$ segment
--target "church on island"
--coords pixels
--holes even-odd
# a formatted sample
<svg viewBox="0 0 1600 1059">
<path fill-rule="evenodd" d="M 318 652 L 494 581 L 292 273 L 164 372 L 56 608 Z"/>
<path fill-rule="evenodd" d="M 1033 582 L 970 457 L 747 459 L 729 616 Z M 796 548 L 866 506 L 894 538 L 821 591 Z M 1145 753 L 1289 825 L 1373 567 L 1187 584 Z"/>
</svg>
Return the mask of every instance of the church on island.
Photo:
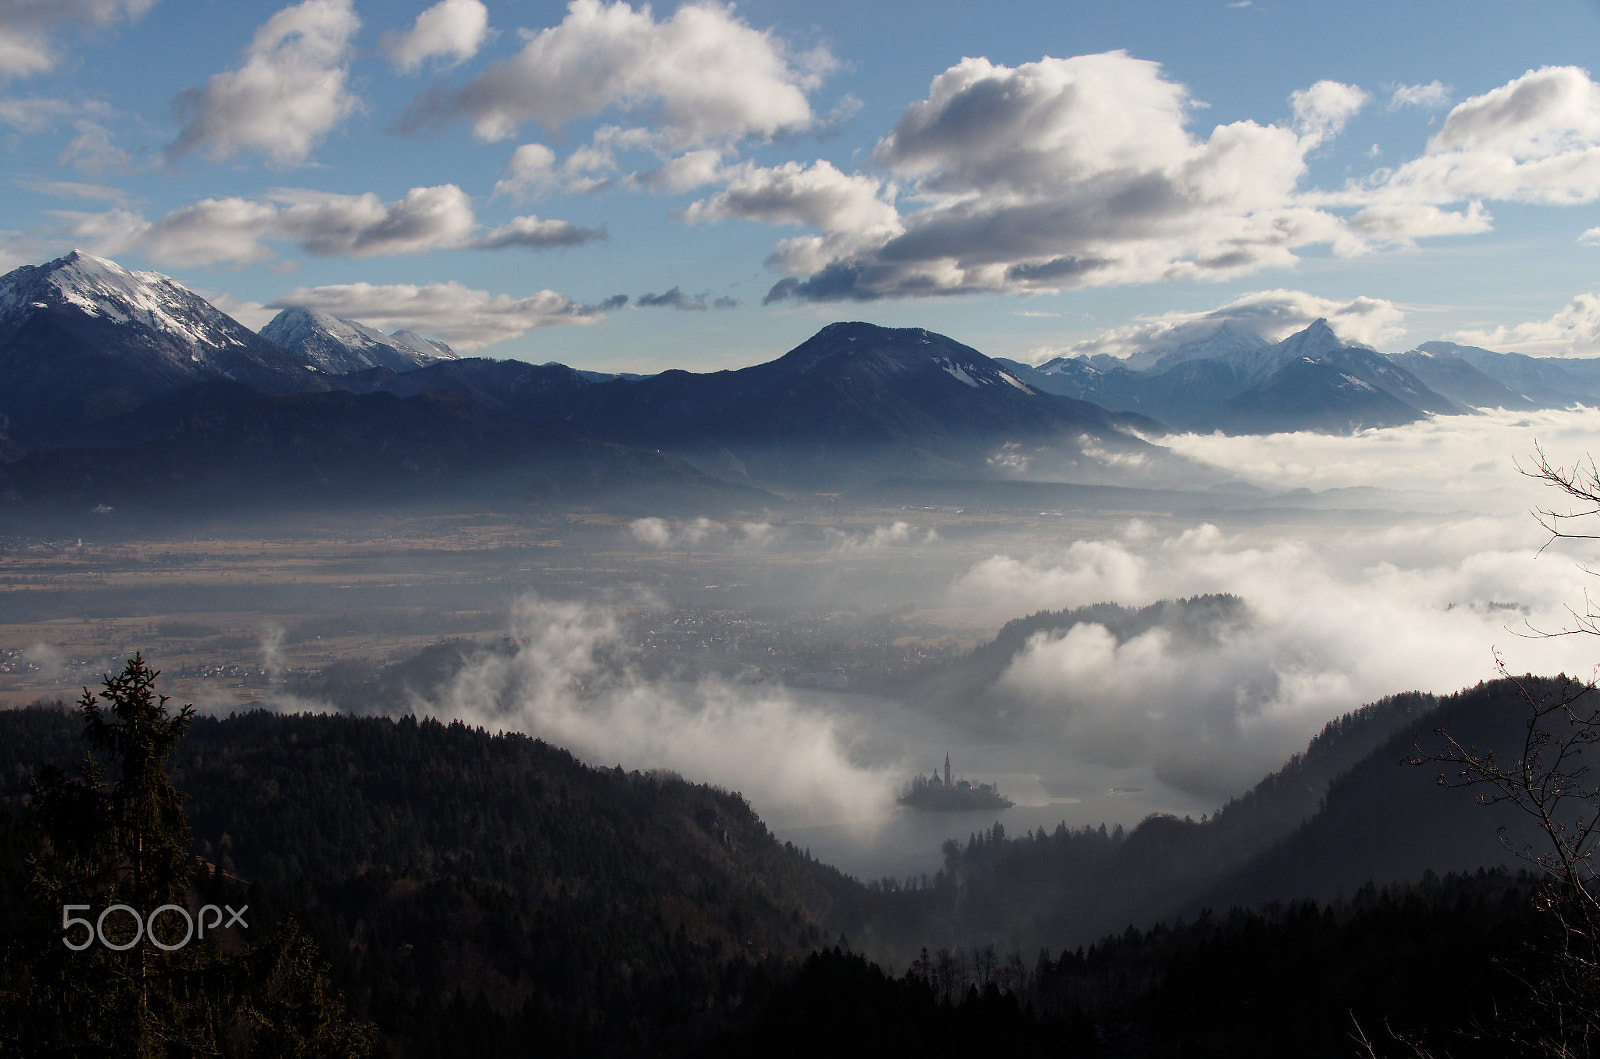
<svg viewBox="0 0 1600 1059">
<path fill-rule="evenodd" d="M 942 778 L 936 770 L 930 777 L 916 776 L 900 796 L 899 803 L 916 809 L 949 811 L 998 809 L 1012 807 L 1014 803 L 1002 795 L 994 784 L 973 784 L 964 779 L 953 780 L 949 756 L 947 752 Z"/>
</svg>

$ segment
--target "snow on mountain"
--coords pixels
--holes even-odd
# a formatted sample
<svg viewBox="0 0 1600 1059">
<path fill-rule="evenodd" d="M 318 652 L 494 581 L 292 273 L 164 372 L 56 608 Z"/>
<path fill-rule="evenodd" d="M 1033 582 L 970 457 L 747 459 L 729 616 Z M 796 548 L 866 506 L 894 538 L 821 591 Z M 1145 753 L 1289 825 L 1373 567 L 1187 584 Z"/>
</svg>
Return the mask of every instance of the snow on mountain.
<svg viewBox="0 0 1600 1059">
<path fill-rule="evenodd" d="M 323 388 L 321 374 L 240 324 L 198 295 L 162 274 L 125 270 L 112 261 L 75 251 L 43 265 L 21 267 L 0 277 L 0 377 L 7 381 L 0 393 L 0 413 L 15 438 L 31 438 L 33 444 L 61 444 L 83 439 L 85 429 L 134 411 L 153 398 L 202 382 L 231 382 L 274 393 Z"/>
<path fill-rule="evenodd" d="M 131 330 L 143 329 L 189 348 L 193 360 L 202 364 L 212 359 L 211 351 L 250 346 L 251 332 L 199 296 L 160 273 L 127 271 L 111 261 L 76 251 L 42 266 L 24 266 L 0 278 L 0 334 L 17 327 L 38 311 L 52 308 L 69 309 L 116 324 L 131 325 Z"/>
<path fill-rule="evenodd" d="M 456 355 L 444 344 L 431 342 L 412 331 L 403 331 L 390 335 L 354 320 L 313 309 L 294 307 L 283 310 L 260 331 L 261 336 L 297 354 L 308 364 L 331 375 L 345 374 L 380 367 L 403 372 L 426 366 L 442 359 L 456 359 Z"/>
<path fill-rule="evenodd" d="M 412 330 L 397 330 L 388 336 L 393 342 L 435 359 L 459 359 L 459 355 L 455 353 L 451 347 L 443 342 L 427 339 Z"/>
</svg>

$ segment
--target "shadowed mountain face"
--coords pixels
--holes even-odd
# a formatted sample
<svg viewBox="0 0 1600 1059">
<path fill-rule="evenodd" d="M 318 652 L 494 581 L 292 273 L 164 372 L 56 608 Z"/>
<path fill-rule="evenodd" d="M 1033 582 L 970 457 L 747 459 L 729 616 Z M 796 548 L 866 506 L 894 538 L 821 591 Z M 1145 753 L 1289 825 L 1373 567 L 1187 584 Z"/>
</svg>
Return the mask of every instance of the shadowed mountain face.
<svg viewBox="0 0 1600 1059">
<path fill-rule="evenodd" d="M 754 478 L 806 485 L 841 484 L 889 473 L 929 473 L 981 469 L 987 454 L 1004 442 L 1052 442 L 1075 447 L 1086 440 L 1113 450 L 1149 450 L 1131 431 L 1159 432 L 1159 424 L 1035 390 L 997 362 L 949 338 L 920 329 L 888 329 L 860 322 L 832 324 L 780 359 L 740 370 L 701 375 L 672 370 L 643 380 L 604 382 L 577 395 L 567 421 L 610 441 L 666 448 L 728 468 L 736 461 Z"/>
<path fill-rule="evenodd" d="M 1425 346 L 1439 347 L 1434 351 L 1424 348 L 1388 356 L 1393 363 L 1414 375 L 1432 389 L 1461 404 L 1479 408 L 1529 409 L 1541 406 L 1541 401 L 1487 374 L 1457 352 L 1460 348 L 1447 343 L 1429 343 Z"/>
<path fill-rule="evenodd" d="M 325 389 L 321 374 L 163 275 L 123 270 L 112 262 L 76 252 L 40 266 L 24 266 L 0 278 L 0 398 L 0 414 L 6 417 L 12 437 L 28 446 L 76 444 L 93 437 L 98 424 L 137 409 L 150 399 L 201 382 L 229 380 L 271 393 Z"/>
<path fill-rule="evenodd" d="M 1500 353 L 1478 347 L 1445 342 L 1424 342 L 1417 351 L 1445 362 L 1458 361 L 1470 366 L 1511 391 L 1523 400 L 1539 407 L 1566 407 L 1578 403 L 1593 405 L 1600 396 L 1600 358 L 1538 358 L 1516 353 Z M 1503 407 L 1518 407 L 1512 403 Z"/>
<path fill-rule="evenodd" d="M 160 433 L 122 448 L 42 450 L 0 467 L 0 494 L 7 505 L 174 509 L 239 508 L 398 502 L 459 502 L 473 496 L 492 496 L 504 502 L 565 501 L 606 496 L 625 507 L 631 495 L 652 511 L 688 504 L 696 510 L 740 502 L 775 503 L 773 496 L 708 478 L 674 457 L 498 422 L 450 394 L 427 394 L 403 400 L 389 394 L 303 393 L 287 395 L 238 395 L 186 411 Z"/>
<path fill-rule="evenodd" d="M 743 369 L 705 374 L 674 370 L 643 378 L 594 379 L 564 366 L 465 358 L 399 374 L 381 368 L 337 378 L 334 385 L 359 392 L 390 392 L 405 396 L 441 391 L 455 394 L 487 413 L 511 421 L 626 445 L 675 452 L 722 476 L 784 485 L 841 486 L 890 474 L 981 473 L 987 455 L 1005 442 L 1050 442 L 1074 447 L 1086 440 L 1112 450 L 1149 450 L 1131 431 L 1160 432 L 1158 423 L 1035 390 L 995 361 L 951 339 L 920 329 L 889 329 L 862 323 L 832 324 L 780 359 Z"/>
</svg>

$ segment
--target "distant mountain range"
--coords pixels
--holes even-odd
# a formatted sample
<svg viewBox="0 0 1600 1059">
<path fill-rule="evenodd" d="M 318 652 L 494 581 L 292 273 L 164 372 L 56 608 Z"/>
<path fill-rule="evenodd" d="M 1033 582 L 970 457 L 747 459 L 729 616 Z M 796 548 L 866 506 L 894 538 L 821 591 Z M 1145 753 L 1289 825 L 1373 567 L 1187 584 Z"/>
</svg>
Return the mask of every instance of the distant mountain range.
<svg viewBox="0 0 1600 1059">
<path fill-rule="evenodd" d="M 556 451 L 535 437 L 585 445 L 581 477 L 591 482 L 635 480 L 656 451 L 681 457 L 708 478 L 771 490 L 835 490 L 889 478 L 996 477 L 989 460 L 1005 445 L 1047 447 L 1091 480 L 1106 456 L 1152 454 L 1167 428 L 1242 433 L 1382 427 L 1489 406 L 1526 408 L 1600 399 L 1600 361 L 1541 359 L 1434 342 L 1394 357 L 1341 341 L 1323 320 L 1275 344 L 1231 325 L 1172 350 L 1129 358 L 1057 359 L 1036 367 L 996 358 L 926 330 L 836 322 L 776 360 L 733 371 L 623 376 L 547 364 L 460 357 L 448 346 L 404 330 L 389 335 L 356 321 L 305 308 L 286 308 L 258 335 L 164 275 L 136 271 L 77 252 L 0 276 L 0 280 L 0 497 L 85 501 L 108 480 L 141 481 L 155 500 L 179 481 L 190 494 L 233 473 L 271 473 L 274 491 L 339 496 L 344 473 L 367 494 L 414 493 L 428 466 L 445 482 L 488 481 Z M 249 433 L 225 428 L 233 418 L 256 425 Z M 620 459 L 615 471 L 598 471 L 593 460 Z"/>
<path fill-rule="evenodd" d="M 1030 385 L 1116 410 L 1141 412 L 1178 429 L 1239 434 L 1308 430 L 1334 432 L 1399 425 L 1433 414 L 1459 414 L 1478 408 L 1563 407 L 1600 400 L 1600 359 L 1537 358 L 1431 341 L 1410 352 L 1387 355 L 1339 339 L 1323 319 L 1305 329 L 1274 344 L 1227 322 L 1210 336 L 1185 343 L 1163 354 L 1148 353 L 1123 360 L 1102 355 L 1091 358 L 1057 358 L 1034 367 L 1001 358 L 1000 363 Z"/>
</svg>

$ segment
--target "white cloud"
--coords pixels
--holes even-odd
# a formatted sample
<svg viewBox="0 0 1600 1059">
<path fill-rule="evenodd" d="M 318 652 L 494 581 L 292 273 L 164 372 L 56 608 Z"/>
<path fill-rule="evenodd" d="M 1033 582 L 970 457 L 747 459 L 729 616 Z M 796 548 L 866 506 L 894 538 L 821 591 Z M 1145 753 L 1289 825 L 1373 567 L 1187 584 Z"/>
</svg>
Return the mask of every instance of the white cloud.
<svg viewBox="0 0 1600 1059">
<path fill-rule="evenodd" d="M 1386 694 L 1412 689 L 1448 692 L 1495 675 L 1493 649 L 1501 650 L 1513 671 L 1590 673 L 1594 646 L 1582 638 L 1524 639 L 1527 625 L 1554 630 L 1570 623 L 1567 604 L 1581 605 L 1587 579 L 1571 560 L 1596 554 L 1594 547 L 1537 555 L 1544 536 L 1525 510 L 1553 498 L 1514 471 L 1513 458 L 1541 440 L 1551 452 L 1581 454 L 1600 443 L 1591 412 L 1500 413 L 1465 420 L 1453 416 L 1358 436 L 1177 437 L 1173 448 L 1270 489 L 1386 488 L 1369 503 L 1443 512 L 1365 525 L 1347 519 L 1317 527 L 1227 531 L 1205 523 L 1161 529 L 1140 523 L 1121 535 L 989 557 L 968 567 L 951 585 L 951 603 L 1023 613 L 1113 601 L 1131 605 L 1214 592 L 1236 593 L 1249 606 L 1251 620 L 1198 639 L 1159 629 L 1119 644 L 1099 625 L 1034 638 L 1003 679 L 1023 705 L 1022 722 L 1074 752 L 1108 764 L 1151 761 L 1168 781 L 1211 793 L 1232 793 L 1278 765 L 1327 720 Z"/>
<path fill-rule="evenodd" d="M 1585 230 L 1578 238 L 1578 242 L 1584 245 L 1600 245 L 1600 227 Z"/>
<path fill-rule="evenodd" d="M 1547 67 L 1527 73 L 1494 90 L 1465 100 L 1452 109 L 1422 155 L 1347 191 L 1341 198 L 1355 204 L 1417 203 L 1439 205 L 1483 199 L 1557 205 L 1589 203 L 1600 197 L 1600 89 L 1584 70 L 1573 67 Z"/>
<path fill-rule="evenodd" d="M 469 288 L 455 281 L 445 283 L 378 285 L 359 283 L 294 289 L 278 297 L 269 308 L 307 307 L 355 319 L 388 332 L 407 329 L 434 336 L 463 352 L 472 352 L 539 328 L 569 325 L 586 325 L 599 322 L 604 316 L 549 289 L 521 298 Z"/>
<path fill-rule="evenodd" d="M 473 57 L 489 36 L 488 10 L 480 0 L 441 0 L 420 14 L 411 28 L 403 34 L 386 34 L 380 45 L 400 72 L 415 73 L 428 59 L 445 58 L 456 64 Z"/>
<path fill-rule="evenodd" d="M 887 549 L 929 544 L 939 541 L 939 536 L 934 528 L 923 529 L 902 521 L 897 521 L 891 524 L 875 526 L 869 531 L 851 531 L 825 527 L 824 535 L 833 553 L 844 555 L 881 552 Z"/>
<path fill-rule="evenodd" d="M 185 117 L 183 129 L 168 150 L 175 156 L 202 149 L 211 160 L 223 160 L 245 152 L 259 153 L 275 165 L 302 163 L 324 137 L 360 107 L 360 101 L 346 89 L 351 38 L 360 25 L 349 0 L 306 0 L 276 13 L 256 32 L 240 68 L 215 75 L 203 87 L 186 91 L 177 101 Z"/>
<path fill-rule="evenodd" d="M 55 33 L 84 24 L 107 26 L 125 18 L 133 21 L 153 7 L 156 0 L 6 0 L 0 7 L 0 80 L 30 76 L 52 70 L 61 59 L 52 38 Z"/>
<path fill-rule="evenodd" d="M 882 198 L 884 182 L 859 175 L 846 176 L 825 160 L 806 165 L 793 161 L 774 168 L 763 168 L 745 163 L 727 175 L 727 188 L 711 198 L 695 202 L 681 212 L 680 218 L 688 223 L 736 218 L 775 224 L 811 225 L 826 231 L 851 231 L 884 227 L 893 234 L 901 229 L 893 205 Z"/>
<path fill-rule="evenodd" d="M 520 646 L 515 654 L 484 653 L 461 671 L 438 703 L 418 704 L 429 713 L 495 729 L 520 731 L 568 748 L 592 763 L 618 763 L 634 769 L 669 768 L 697 781 L 711 782 L 740 791 L 765 818 L 858 819 L 870 817 L 890 807 L 900 775 L 898 766 L 867 768 L 852 761 L 853 725 L 841 715 L 804 705 L 782 687 L 737 688 L 711 679 L 689 687 L 646 682 L 626 664 L 626 644 L 614 610 L 527 597 L 517 603 L 511 629 Z M 621 666 L 603 660 L 624 658 Z"/>
<path fill-rule="evenodd" d="M 764 546 L 775 540 L 775 528 L 768 523 L 740 523 L 729 525 L 703 516 L 687 521 L 650 517 L 634 520 L 628 527 L 633 540 L 658 550 L 718 550 L 730 547 Z"/>
<path fill-rule="evenodd" d="M 778 169 L 729 168 L 730 189 L 690 207 L 689 219 L 730 217 L 822 228 L 823 233 L 780 241 L 769 263 L 788 277 L 773 285 L 766 300 L 842 301 L 986 291 L 1025 293 L 1084 287 L 1227 278 L 1297 264 L 1302 248 L 1321 245 L 1342 257 L 1431 238 L 1480 234 L 1492 228 L 1491 201 L 1576 204 L 1600 198 L 1600 89 L 1578 68 L 1545 68 L 1455 106 L 1420 157 L 1328 191 L 1303 187 L 1308 154 L 1339 134 L 1369 98 L 1356 86 L 1325 80 L 1292 94 L 1288 126 L 1241 121 L 1215 127 L 1203 138 L 1188 130 L 1195 107 L 1185 87 L 1165 78 L 1158 64 L 1114 52 L 1005 67 L 982 58 L 967 58 L 934 78 L 926 97 L 910 105 L 874 149 L 873 161 L 891 175 L 888 183 L 794 163 Z M 874 207 L 868 221 L 804 210 L 822 191 Z M 1420 105 L 1441 100 L 1442 85 L 1394 88 L 1391 97 Z M 741 210 L 734 182 L 764 194 Z"/>
<path fill-rule="evenodd" d="M 420 96 L 407 119 L 410 126 L 459 117 L 470 121 L 477 137 L 492 141 L 510 138 L 519 126 L 532 121 L 555 133 L 573 121 L 616 110 L 648 121 L 667 152 L 809 127 L 814 119 L 806 94 L 834 63 L 824 50 L 794 56 L 771 34 L 760 32 L 734 16 L 732 8 L 713 4 L 687 4 L 659 23 L 647 5 L 636 10 L 627 3 L 573 0 L 562 23 L 531 35 L 516 57 L 497 63 L 459 89 Z"/>
<path fill-rule="evenodd" d="M 1187 342 L 1209 337 L 1225 323 L 1276 342 L 1324 317 L 1343 340 L 1376 347 L 1404 333 L 1404 312 L 1388 300 L 1362 296 L 1345 302 L 1295 290 L 1277 289 L 1248 293 L 1216 309 L 1199 312 L 1175 312 L 1140 318 L 1133 323 L 1103 330 L 1061 349 L 1038 351 L 1040 361 L 1048 356 L 1106 354 L 1123 358 L 1142 353 L 1163 353 Z"/>
<path fill-rule="evenodd" d="M 618 152 L 652 150 L 657 142 L 648 130 L 608 125 L 596 129 L 588 143 L 570 152 L 558 166 L 554 151 L 541 143 L 522 144 L 508 161 L 504 177 L 496 183 L 494 194 L 526 199 L 557 191 L 585 194 L 613 186 L 646 187 L 656 190 L 681 191 L 716 178 L 721 169 L 722 147 L 696 150 L 669 160 L 651 172 L 619 177 Z"/>
<path fill-rule="evenodd" d="M 93 242 L 94 252 L 109 256 L 135 251 L 162 265 L 181 266 L 224 264 L 238 266 L 269 260 L 275 255 L 267 243 L 286 240 L 311 255 L 365 258 L 452 249 L 546 248 L 578 245 L 604 237 L 604 232 L 578 227 L 566 221 L 523 216 L 481 235 L 470 197 L 453 184 L 411 189 L 400 199 L 386 204 L 376 194 L 344 195 L 301 189 L 275 189 L 259 200 L 236 197 L 205 200 L 177 210 L 153 222 L 123 208 L 100 214 L 56 213 L 69 221 L 69 235 Z"/>
<path fill-rule="evenodd" d="M 1480 201 L 1474 201 L 1463 211 L 1450 211 L 1431 204 L 1414 202 L 1396 202 L 1375 204 L 1362 209 L 1351 218 L 1350 225 L 1356 231 L 1373 240 L 1410 244 L 1419 238 L 1479 234 L 1492 229 L 1493 219 Z"/>
<path fill-rule="evenodd" d="M 1186 88 L 1163 77 L 1159 65 L 1117 52 L 1004 67 L 982 59 L 966 59 L 933 79 L 927 98 L 912 104 L 874 150 L 874 161 L 915 186 L 898 235 L 890 225 L 827 245 L 786 243 L 775 258 L 794 277 L 775 285 L 768 299 L 832 300 L 989 290 L 1020 292 L 1191 278 L 1225 278 L 1264 267 L 1291 265 L 1299 246 L 1323 242 L 1343 251 L 1357 244 L 1336 216 L 1305 205 L 1296 198 L 1307 151 L 1336 130 L 1358 103 L 1360 91 L 1325 81 L 1296 97 L 1304 131 L 1244 121 L 1217 127 L 1202 141 L 1186 131 L 1191 105 Z"/>
<path fill-rule="evenodd" d="M 275 222 L 277 231 L 314 255 L 366 257 L 420 252 L 460 245 L 476 227 L 470 196 L 454 185 L 412 188 L 401 200 L 385 204 L 373 193 L 355 196 L 296 190 L 278 190 L 270 197 L 286 206 Z"/>
<path fill-rule="evenodd" d="M 230 294 L 196 290 L 217 308 L 250 329 L 258 331 L 272 320 L 277 315 L 278 310 L 267 307 L 258 302 L 240 299 Z"/>
<path fill-rule="evenodd" d="M 549 219 L 543 220 L 533 215 L 517 217 L 471 242 L 472 248 L 487 249 L 500 249 L 514 247 L 537 249 L 575 246 L 606 238 L 606 233 L 602 230 L 583 228 L 563 220 Z"/>
<path fill-rule="evenodd" d="M 724 178 L 726 174 L 723 162 L 725 152 L 721 149 L 708 148 L 688 152 L 669 160 L 645 178 L 651 189 L 672 193 L 685 191 L 716 182 Z"/>
<path fill-rule="evenodd" d="M 783 225 L 804 225 L 821 229 L 824 235 L 792 238 L 780 243 L 773 257 L 782 271 L 802 274 L 818 271 L 835 257 L 878 246 L 905 230 L 883 181 L 859 175 L 845 175 L 825 160 L 806 165 L 793 161 L 770 169 L 746 163 L 723 172 L 727 187 L 710 198 L 696 201 L 676 215 L 688 224 L 736 219 Z"/>
<path fill-rule="evenodd" d="M 1294 91 L 1289 98 L 1296 125 L 1313 143 L 1320 143 L 1341 131 L 1350 119 L 1367 102 L 1367 94 L 1358 87 L 1329 80 L 1316 81 L 1309 89 Z"/>
<path fill-rule="evenodd" d="M 1547 319 L 1488 329 L 1466 329 L 1453 333 L 1450 337 L 1462 343 L 1535 356 L 1578 356 L 1591 357 L 1600 355 L 1600 293 L 1586 292 L 1576 296 L 1567 305 Z"/>
<path fill-rule="evenodd" d="M 238 266 L 271 259 L 273 253 L 260 242 L 274 223 L 278 211 L 272 205 L 237 198 L 207 199 L 178 210 L 152 223 L 129 211 L 119 209 L 100 214 L 61 214 L 72 221 L 68 229 L 74 239 L 89 240 L 95 253 L 112 257 L 136 250 L 155 263 L 168 266 L 189 266 L 225 263 Z"/>
<path fill-rule="evenodd" d="M 1175 435 L 1162 442 L 1182 455 L 1226 470 L 1233 478 L 1251 481 L 1265 488 L 1287 490 L 1303 487 L 1318 490 L 1369 487 L 1443 496 L 1452 510 L 1470 502 L 1496 514 L 1506 514 L 1518 532 L 1517 538 L 1495 538 L 1494 547 L 1508 547 L 1534 530 L 1525 513 L 1547 490 L 1517 474 L 1515 460 L 1530 452 L 1536 439 L 1552 454 L 1600 451 L 1600 436 L 1593 413 L 1556 410 L 1522 412 L 1488 411 L 1478 415 L 1434 417 L 1404 426 L 1340 436 L 1305 433 L 1227 438 L 1221 435 Z"/>
<path fill-rule="evenodd" d="M 508 195 L 517 196 L 542 194 L 554 189 L 558 184 L 554 151 L 544 144 L 530 143 L 518 147 L 507 162 L 504 177 L 495 184 L 494 195 Z"/>
<path fill-rule="evenodd" d="M 1436 79 L 1426 84 L 1400 84 L 1393 87 L 1388 107 L 1390 112 L 1410 105 L 1426 109 L 1441 109 L 1449 105 L 1451 96 L 1451 88 Z"/>
</svg>

